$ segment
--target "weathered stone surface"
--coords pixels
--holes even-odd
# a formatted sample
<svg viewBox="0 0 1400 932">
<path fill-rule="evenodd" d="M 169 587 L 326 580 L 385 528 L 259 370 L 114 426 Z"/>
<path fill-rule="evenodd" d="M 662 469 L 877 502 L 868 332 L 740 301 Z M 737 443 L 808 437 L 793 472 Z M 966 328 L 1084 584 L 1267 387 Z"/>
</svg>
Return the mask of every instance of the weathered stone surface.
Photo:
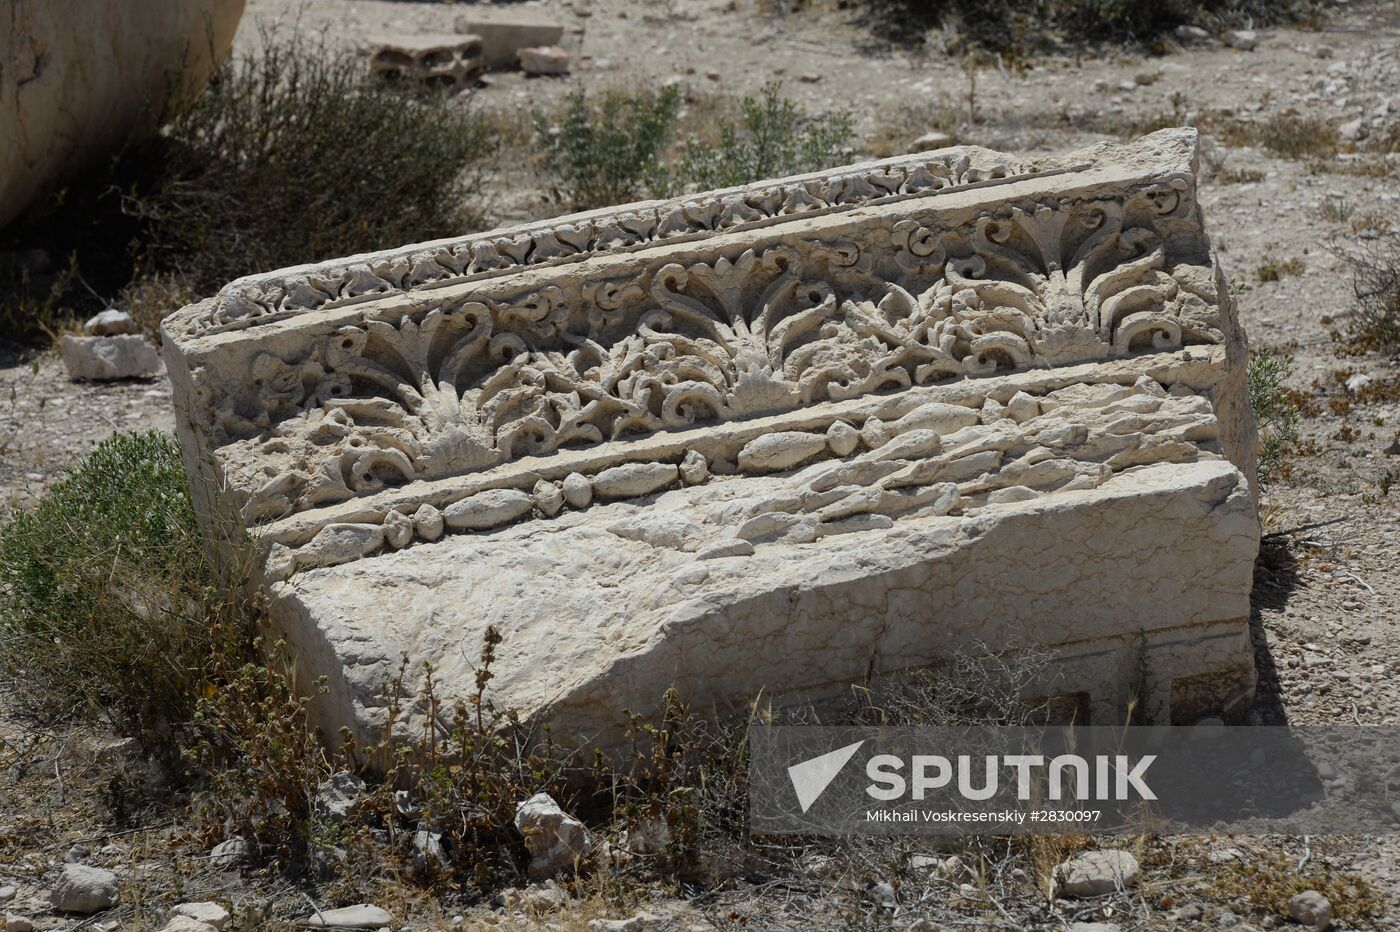
<svg viewBox="0 0 1400 932">
<path fill-rule="evenodd" d="M 224 929 L 230 917 L 229 911 L 216 902 L 208 901 L 202 901 L 178 905 L 172 911 L 172 915 L 191 919 L 213 927 L 219 930 Z"/>
<path fill-rule="evenodd" d="M 1140 870 L 1136 857 L 1130 852 L 1119 850 L 1104 849 L 1084 852 L 1057 866 L 1055 873 L 1055 879 L 1059 889 L 1067 895 L 1078 897 L 1098 896 L 1128 889 L 1136 884 Z"/>
<path fill-rule="evenodd" d="M 96 913 L 111 908 L 119 901 L 119 885 L 117 876 L 111 872 L 103 869 L 75 863 L 64 863 L 61 868 L 51 891 L 50 899 L 53 906 L 57 911 L 84 914 Z"/>
<path fill-rule="evenodd" d="M 841 691 L 845 682 L 933 663 L 980 643 L 1030 646 L 1056 655 L 1054 693 L 1081 696 L 1094 720 L 1114 721 L 1143 664 L 1149 671 L 1145 711 L 1159 721 L 1236 710 L 1255 680 L 1247 620 L 1258 532 L 1251 490 L 1255 439 L 1245 391 L 1245 342 L 1196 206 L 1195 132 L 1175 130 L 1030 163 L 969 146 L 664 202 L 631 205 L 490 234 L 244 279 L 165 321 L 165 343 L 190 467 L 230 493 L 270 549 L 290 548 L 302 570 L 267 583 L 273 617 L 311 675 L 328 677 L 317 711 L 328 734 L 344 725 L 367 739 L 384 723 L 383 685 L 404 655 L 430 662 L 446 699 L 471 692 L 478 644 L 488 625 L 505 634 L 491 686 L 495 704 L 555 721 L 558 734 L 609 742 L 621 734 L 621 709 L 650 710 L 670 685 L 701 706 L 721 708 L 759 693 Z M 328 529 L 380 525 L 387 541 L 313 568 L 300 559 Z M 414 514 L 415 538 L 399 550 L 387 537 L 393 513 Z"/>
<path fill-rule="evenodd" d="M 304 924 L 313 928 L 352 929 L 376 929 L 390 925 L 393 921 L 392 915 L 385 909 L 369 904 L 360 904 L 334 909 L 321 910 L 308 916 L 303 920 Z"/>
<path fill-rule="evenodd" d="M 458 17 L 454 26 L 458 33 L 475 35 L 481 37 L 486 66 L 493 69 L 517 66 L 520 49 L 558 45 L 563 36 L 563 25 L 543 11 L 517 6 L 491 8 L 476 5 L 470 11 Z"/>
<path fill-rule="evenodd" d="M 570 57 L 567 51 L 558 46 L 525 47 L 519 50 L 519 59 L 521 70 L 530 75 L 564 75 L 570 71 Z"/>
<path fill-rule="evenodd" d="M 97 336 L 109 336 L 136 333 L 138 329 L 134 320 L 129 313 L 116 309 L 107 309 L 95 315 L 86 321 L 83 328 L 85 334 Z"/>
<path fill-rule="evenodd" d="M 53 180 L 98 161 L 133 137 L 154 130 L 157 115 L 172 94 L 196 93 L 229 50 L 246 0 L 11 0 L 0 15 L 0 227 L 4 226 Z"/>
<path fill-rule="evenodd" d="M 408 36 L 384 36 L 373 40 L 363 48 L 371 72 L 384 78 L 460 89 L 470 84 L 484 67 L 482 37 L 475 35 L 421 34 Z"/>
<path fill-rule="evenodd" d="M 591 842 L 588 831 L 579 820 L 564 812 L 548 793 L 539 793 L 520 803 L 514 821 L 532 857 L 527 871 L 532 879 L 545 879 L 569 870 L 588 852 Z"/>
<path fill-rule="evenodd" d="M 60 354 L 70 379 L 76 381 L 109 381 L 113 380 L 157 377 L 162 371 L 161 360 L 156 348 L 143 334 L 124 334 L 111 336 L 81 336 L 65 335 L 60 344 Z"/>
</svg>

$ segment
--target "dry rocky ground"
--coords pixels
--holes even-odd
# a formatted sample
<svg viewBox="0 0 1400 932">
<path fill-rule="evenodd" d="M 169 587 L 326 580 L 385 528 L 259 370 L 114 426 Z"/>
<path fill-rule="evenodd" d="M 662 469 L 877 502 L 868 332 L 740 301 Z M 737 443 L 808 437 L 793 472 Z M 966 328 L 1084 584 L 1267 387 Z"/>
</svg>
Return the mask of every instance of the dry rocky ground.
<svg viewBox="0 0 1400 932">
<path fill-rule="evenodd" d="M 1330 331 L 1344 325 L 1352 297 L 1348 269 L 1327 243 L 1354 241 L 1400 221 L 1400 154 L 1378 152 L 1372 141 L 1400 124 L 1400 8 L 1391 3 L 1345 5 L 1321 30 L 1265 28 L 1252 52 L 1207 43 L 1157 56 L 1112 51 L 1033 59 L 1020 69 L 981 68 L 972 94 L 967 70 L 936 51 L 908 52 L 878 47 L 840 12 L 778 14 L 743 0 L 647 2 L 573 0 L 543 4 L 563 21 L 576 70 L 563 80 L 495 74 L 471 103 L 513 118 L 561 99 L 571 88 L 655 84 L 676 75 L 694 94 L 749 94 L 773 78 L 811 109 L 847 108 L 856 120 L 855 157 L 900 152 L 924 132 L 938 128 L 964 142 L 1028 153 L 1065 150 L 1137 128 L 1199 119 L 1207 141 L 1203 197 L 1208 225 L 1236 289 L 1251 343 L 1293 354 L 1291 385 L 1305 409 L 1300 442 L 1262 498 L 1266 543 L 1258 568 L 1255 602 L 1262 690 L 1251 716 L 1260 723 L 1400 724 L 1400 510 L 1389 486 L 1400 478 L 1400 372 L 1383 355 L 1347 355 Z M 305 892 L 278 878 L 223 868 L 207 856 L 214 839 L 192 836 L 178 804 L 135 830 L 113 830 L 99 797 L 114 775 L 135 767 L 112 742 L 81 732 L 48 733 L 0 721 L 0 916 L 30 917 L 41 928 L 157 928 L 176 902 L 213 899 L 244 905 L 250 916 L 302 917 L 313 909 Z M 1385 834 L 1362 838 L 1154 839 L 1138 844 L 1145 874 L 1136 890 L 1108 898 L 1047 902 L 1013 876 L 988 873 L 972 892 L 944 876 L 934 895 L 1000 898 L 984 923 L 1063 929 L 1082 919 L 1133 928 L 1267 928 L 1279 920 L 1248 902 L 1265 882 L 1237 865 L 1273 864 L 1278 872 L 1319 869 L 1369 879 L 1390 918 L 1339 921 L 1339 926 L 1400 928 L 1400 840 Z M 29 504 L 96 441 L 116 430 L 171 427 L 170 394 L 162 382 L 85 385 L 67 383 L 56 355 L 0 351 L 0 514 Z M 449 31 L 459 5 L 368 0 L 250 0 L 240 42 L 256 42 L 255 24 L 293 20 L 351 43 L 380 31 Z M 803 927 L 817 906 L 790 892 L 757 887 L 708 897 L 688 907 L 660 901 L 664 927 Z M 424 901 L 387 883 L 380 901 L 407 929 L 554 922 L 561 928 L 587 928 L 588 919 L 627 915 L 597 892 L 536 920 Z M 114 869 L 124 880 L 122 906 L 81 923 L 48 910 L 50 880 L 77 845 L 76 859 Z M 1340 153 L 1285 158 L 1271 153 L 1251 131 L 1289 112 L 1331 121 L 1345 131 Z M 504 222 L 554 213 L 538 175 L 504 167 L 491 184 L 493 217 Z M 246 918 L 244 928 L 267 927 L 263 919 Z"/>
</svg>

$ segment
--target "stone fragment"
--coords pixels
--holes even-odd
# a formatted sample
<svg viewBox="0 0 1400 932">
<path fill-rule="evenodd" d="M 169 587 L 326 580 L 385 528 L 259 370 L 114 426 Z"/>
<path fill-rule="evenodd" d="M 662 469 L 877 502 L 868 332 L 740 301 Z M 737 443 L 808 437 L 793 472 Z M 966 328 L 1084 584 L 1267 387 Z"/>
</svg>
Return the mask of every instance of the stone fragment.
<svg viewBox="0 0 1400 932">
<path fill-rule="evenodd" d="M 541 480 L 536 483 L 532 493 L 535 506 L 545 517 L 552 517 L 556 515 L 562 510 L 564 502 L 564 496 L 558 485 L 545 480 Z"/>
<path fill-rule="evenodd" d="M 0 903 L 6 903 L 14 899 L 17 894 L 17 888 L 10 884 L 0 885 Z"/>
<path fill-rule="evenodd" d="M 1221 39 L 1227 46 L 1241 50 L 1249 51 L 1254 49 L 1258 43 L 1257 35 L 1254 30 L 1242 29 L 1240 30 L 1228 30 L 1222 33 Z"/>
<path fill-rule="evenodd" d="M 827 448 L 837 457 L 844 457 L 849 455 L 857 449 L 860 441 L 860 433 L 847 422 L 838 420 L 832 423 L 826 433 Z"/>
<path fill-rule="evenodd" d="M 145 0 L 137 5 L 127 0 L 10 0 L 0 32 L 0 150 L 0 228 L 4 226 L 61 175 L 79 173 L 122 147 L 155 133 L 166 99 L 174 92 L 196 95 L 229 52 L 246 0 Z"/>
<path fill-rule="evenodd" d="M 585 508 L 591 503 L 593 495 L 593 485 L 587 478 L 578 473 L 571 473 L 563 480 L 562 491 L 565 499 L 570 506 L 577 509 Z"/>
<path fill-rule="evenodd" d="M 517 66 L 519 50 L 526 48 L 558 45 L 563 37 L 563 25 L 545 11 L 517 5 L 493 8 L 479 5 L 458 17 L 455 22 L 456 33 L 480 36 L 486 67 L 493 69 Z"/>
<path fill-rule="evenodd" d="M 422 34 L 418 35 L 383 36 L 372 39 L 362 50 L 367 59 L 371 73 L 389 80 L 459 89 L 468 86 L 484 66 L 482 38 L 475 35 Z"/>
<path fill-rule="evenodd" d="M 1200 27 L 1183 24 L 1175 28 L 1175 34 L 1178 40 L 1188 44 L 1206 43 L 1211 41 L 1211 33 Z"/>
<path fill-rule="evenodd" d="M 366 783 L 351 771 L 342 770 L 337 772 L 318 786 L 312 805 L 313 814 L 316 819 L 326 824 L 338 826 L 344 824 L 351 812 L 362 800 L 366 791 Z"/>
<path fill-rule="evenodd" d="M 1326 897 L 1316 890 L 1307 890 L 1291 897 L 1288 905 L 1290 918 L 1301 924 L 1319 930 L 1327 929 L 1332 923 L 1334 914 L 1332 905 Z"/>
<path fill-rule="evenodd" d="M 5 932 L 36 932 L 38 927 L 33 920 L 13 913 L 6 913 L 3 918 L 3 922 L 0 927 Z"/>
<path fill-rule="evenodd" d="M 792 468 L 824 452 L 827 445 L 826 437 L 821 434 L 796 431 L 788 431 L 766 434 L 751 441 L 742 448 L 737 460 L 740 471 L 750 473 L 780 471 Z"/>
<path fill-rule="evenodd" d="M 606 498 L 631 498 L 645 496 L 674 483 L 680 474 L 677 466 L 663 463 L 629 463 L 604 470 L 594 477 L 592 488 L 597 495 Z"/>
<path fill-rule="evenodd" d="M 570 58 L 568 52 L 559 46 L 543 46 L 519 49 L 519 59 L 521 70 L 530 75 L 546 76 L 568 74 L 570 69 Z"/>
<path fill-rule="evenodd" d="M 60 354 L 71 381 L 103 381 L 153 378 L 161 374 L 161 360 L 153 344 L 142 334 L 125 334 L 114 336 L 80 336 L 65 335 L 60 344 Z"/>
<path fill-rule="evenodd" d="M 378 929 L 393 923 L 393 916 L 386 910 L 370 904 L 359 904 L 335 909 L 318 910 L 305 918 L 302 923 L 313 928 L 348 929 Z"/>
<path fill-rule="evenodd" d="M 53 907 L 60 912 L 91 914 L 108 909 L 116 905 L 119 899 L 119 884 L 117 876 L 111 872 L 100 868 L 74 863 L 64 863 L 54 883 L 50 896 Z"/>
<path fill-rule="evenodd" d="M 1126 889 L 1136 884 L 1140 869 L 1136 857 L 1130 852 L 1111 849 L 1085 851 L 1055 868 L 1055 878 L 1059 890 L 1067 895 L 1075 897 L 1089 897 L 1102 895 Z"/>
<path fill-rule="evenodd" d="M 653 513 L 645 512 L 610 525 L 608 530 L 619 537 L 642 542 L 654 547 L 663 547 L 684 551 L 693 551 L 699 546 L 705 535 L 701 526 L 680 515 L 668 513 Z"/>
<path fill-rule="evenodd" d="M 215 902 L 207 901 L 202 901 L 178 905 L 172 911 L 173 915 L 185 917 L 207 924 L 222 932 L 230 917 L 229 912 L 221 905 Z"/>
<path fill-rule="evenodd" d="M 1008 402 L 1005 409 L 1005 414 L 1019 424 L 1039 416 L 1040 412 L 1039 403 L 1036 398 L 1024 392 L 1017 392 Z"/>
<path fill-rule="evenodd" d="M 562 810 L 548 793 L 538 793 L 518 805 L 514 822 L 517 829 L 524 838 L 526 847 L 532 857 L 527 871 L 532 879 L 545 879 L 573 869 L 578 860 L 588 853 L 591 842 L 590 835 L 582 823 Z"/>
<path fill-rule="evenodd" d="M 174 915 L 161 927 L 160 932 L 217 932 L 216 926 L 182 915 Z"/>
<path fill-rule="evenodd" d="M 979 412 L 972 408 L 936 402 L 930 402 L 918 406 L 894 422 L 893 428 L 896 433 L 919 429 L 933 430 L 943 436 L 963 427 L 979 423 Z"/>
<path fill-rule="evenodd" d="M 476 530 L 491 529 L 510 522 L 528 513 L 533 506 L 530 495 L 517 489 L 491 489 L 468 497 L 448 505 L 443 512 L 444 520 L 447 526 L 455 529 Z"/>
<path fill-rule="evenodd" d="M 679 468 L 682 481 L 689 485 L 696 485 L 704 482 L 709 476 L 708 464 L 704 456 L 696 450 L 688 450 Z"/>
<path fill-rule="evenodd" d="M 955 142 L 954 137 L 947 133 L 940 131 L 930 131 L 917 138 L 910 146 L 909 152 L 918 152 L 941 149 L 953 146 Z"/>
<path fill-rule="evenodd" d="M 86 321 L 83 328 L 85 334 L 95 336 L 111 336 L 137 333 L 136 323 L 129 313 L 116 309 L 107 309 L 95 315 Z"/>
<path fill-rule="evenodd" d="M 241 836 L 236 836 L 217 845 L 211 850 L 209 858 L 211 865 L 222 868 L 233 867 L 247 860 L 250 853 L 249 845 Z"/>
</svg>

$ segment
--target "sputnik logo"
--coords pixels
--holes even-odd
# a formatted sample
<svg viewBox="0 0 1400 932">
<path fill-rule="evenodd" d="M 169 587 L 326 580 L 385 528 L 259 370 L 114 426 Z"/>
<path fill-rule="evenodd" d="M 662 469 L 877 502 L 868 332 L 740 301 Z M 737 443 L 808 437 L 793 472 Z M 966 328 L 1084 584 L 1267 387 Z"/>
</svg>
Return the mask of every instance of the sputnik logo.
<svg viewBox="0 0 1400 932">
<path fill-rule="evenodd" d="M 863 744 L 863 740 L 788 767 L 788 773 L 803 813 L 807 812 Z"/>
</svg>

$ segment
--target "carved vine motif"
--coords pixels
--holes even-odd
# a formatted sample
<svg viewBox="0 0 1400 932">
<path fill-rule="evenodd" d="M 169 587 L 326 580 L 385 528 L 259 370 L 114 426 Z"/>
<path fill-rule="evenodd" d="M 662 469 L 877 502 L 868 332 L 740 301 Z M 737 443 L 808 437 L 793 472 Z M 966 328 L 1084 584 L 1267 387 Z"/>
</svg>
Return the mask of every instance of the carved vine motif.
<svg viewBox="0 0 1400 932">
<path fill-rule="evenodd" d="M 253 520 L 379 490 L 386 484 L 461 474 L 529 455 L 703 422 L 785 411 L 825 399 L 842 400 L 878 391 L 1032 365 L 1055 365 L 1220 339 L 1209 269 L 1180 264 L 1168 270 L 1164 243 L 1146 226 L 1125 227 L 1124 207 L 1113 201 L 1052 202 L 1004 208 L 949 232 L 908 219 L 889 231 L 897 282 L 875 269 L 875 258 L 853 242 L 791 242 L 690 264 L 673 263 L 629 278 L 540 291 L 520 301 L 462 301 L 392 323 L 376 320 L 338 330 L 299 367 L 265 354 L 253 364 L 264 410 L 251 419 L 226 416 L 220 422 L 232 437 L 262 432 L 261 454 L 284 454 L 295 465 L 269 478 L 247 506 Z"/>
<path fill-rule="evenodd" d="M 839 171 L 815 180 L 763 186 L 679 201 L 497 237 L 475 238 L 426 250 L 385 256 L 364 263 L 333 264 L 295 275 L 242 282 L 226 291 L 207 315 L 190 321 L 186 335 L 247 326 L 321 308 L 345 305 L 370 296 L 412 291 L 425 286 L 461 281 L 492 271 L 548 263 L 569 257 L 605 252 L 691 234 L 734 229 L 782 216 L 841 207 L 1035 173 L 1035 166 L 1001 161 L 975 164 L 966 153 L 931 159 L 886 163 L 853 171 Z"/>
</svg>

